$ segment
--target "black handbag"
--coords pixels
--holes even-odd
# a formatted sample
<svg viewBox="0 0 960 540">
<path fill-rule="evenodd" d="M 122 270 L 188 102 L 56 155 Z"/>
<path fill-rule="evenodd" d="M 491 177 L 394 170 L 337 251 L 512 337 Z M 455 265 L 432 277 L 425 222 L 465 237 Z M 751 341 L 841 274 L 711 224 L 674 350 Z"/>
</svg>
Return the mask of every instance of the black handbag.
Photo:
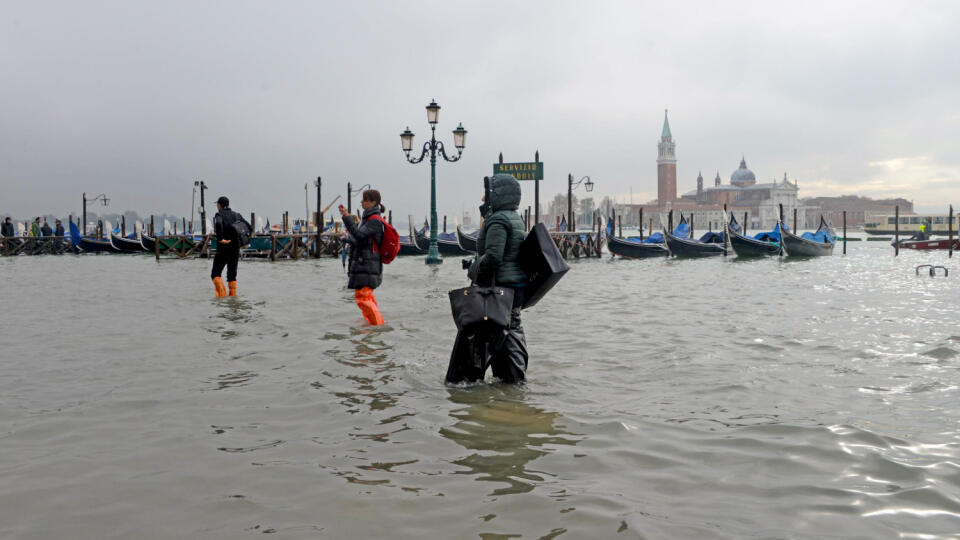
<svg viewBox="0 0 960 540">
<path fill-rule="evenodd" d="M 483 325 L 493 327 L 505 328 L 509 326 L 514 297 L 514 289 L 496 286 L 486 287 L 471 286 L 450 291 L 449 296 L 453 317 L 459 331 Z"/>
</svg>

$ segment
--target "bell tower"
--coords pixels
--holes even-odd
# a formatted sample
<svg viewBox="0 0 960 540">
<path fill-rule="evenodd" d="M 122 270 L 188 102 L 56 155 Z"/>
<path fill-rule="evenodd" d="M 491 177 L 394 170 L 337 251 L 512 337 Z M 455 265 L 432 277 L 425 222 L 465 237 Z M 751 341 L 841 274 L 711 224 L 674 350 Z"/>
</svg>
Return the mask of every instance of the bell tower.
<svg viewBox="0 0 960 540">
<path fill-rule="evenodd" d="M 658 184 L 658 204 L 661 209 L 665 208 L 668 203 L 671 203 L 677 199 L 676 192 L 676 168 L 675 143 L 673 140 L 667 116 L 667 110 L 665 109 L 664 121 L 661 138 L 658 144 L 658 157 L 657 162 Z"/>
</svg>

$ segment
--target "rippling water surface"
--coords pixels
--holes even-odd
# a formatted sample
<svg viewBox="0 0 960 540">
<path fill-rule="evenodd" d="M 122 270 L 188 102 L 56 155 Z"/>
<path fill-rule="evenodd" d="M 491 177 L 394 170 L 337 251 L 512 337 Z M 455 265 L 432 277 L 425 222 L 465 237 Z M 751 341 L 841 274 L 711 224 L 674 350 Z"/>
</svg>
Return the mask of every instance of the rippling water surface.
<svg viewBox="0 0 960 540">
<path fill-rule="evenodd" d="M 494 384 L 448 389 L 442 381 L 454 333 L 445 292 L 465 283 L 456 259 L 432 269 L 417 258 L 391 264 L 377 297 L 389 326 L 373 329 L 362 323 L 338 260 L 241 263 L 239 298 L 214 299 L 207 261 L 161 261 L 139 256 L 24 257 L 0 260 L 0 537 L 21 539 L 204 538 L 370 538 L 943 538 L 960 536 L 960 372 L 959 267 L 942 253 L 905 253 L 895 260 L 885 243 L 850 243 L 848 255 L 812 260 L 578 261 L 552 294 L 523 317 L 532 361 L 525 389 Z M 949 277 L 914 276 L 914 267 L 932 259 L 950 267 Z"/>
</svg>

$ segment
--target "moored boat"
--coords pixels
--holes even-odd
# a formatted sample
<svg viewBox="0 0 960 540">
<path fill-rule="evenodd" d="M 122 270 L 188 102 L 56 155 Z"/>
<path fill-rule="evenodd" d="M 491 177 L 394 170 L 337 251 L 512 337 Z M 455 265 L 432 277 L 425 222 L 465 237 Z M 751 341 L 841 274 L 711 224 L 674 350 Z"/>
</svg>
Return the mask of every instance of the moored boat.
<svg viewBox="0 0 960 540">
<path fill-rule="evenodd" d="M 464 250 L 473 253 L 477 253 L 477 240 L 479 231 L 475 231 L 474 233 L 463 233 L 459 224 L 456 228 L 457 239 L 459 246 Z"/>
<path fill-rule="evenodd" d="M 732 249 L 738 257 L 752 257 L 775 256 L 781 253 L 779 227 L 779 222 L 775 227 L 773 231 L 761 233 L 751 236 L 742 235 L 742 230 L 735 218 L 731 213 L 731 218 L 728 225 L 727 231 L 729 235 L 730 245 Z"/>
<path fill-rule="evenodd" d="M 409 218 L 409 230 L 408 235 L 400 236 L 399 237 L 400 248 L 399 255 L 409 256 L 424 255 L 428 252 L 424 249 L 421 249 L 417 241 L 417 235 L 413 225 L 412 218 Z"/>
<path fill-rule="evenodd" d="M 437 239 L 438 251 L 443 255 L 457 256 L 458 255 L 469 255 L 473 253 L 464 249 L 460 246 L 458 238 L 456 233 L 437 233 Z"/>
<path fill-rule="evenodd" d="M 786 254 L 790 256 L 799 256 L 808 257 L 832 255 L 835 243 L 833 231 L 826 222 L 822 214 L 820 224 L 816 232 L 812 233 L 808 232 L 798 236 L 788 230 L 779 222 L 783 247 Z"/>
<path fill-rule="evenodd" d="M 125 238 L 116 234 L 111 234 L 111 240 L 114 246 L 120 251 L 126 253 L 142 253 L 146 251 L 139 239 L 135 238 Z"/>
<path fill-rule="evenodd" d="M 79 248 L 88 253 L 120 253 L 121 251 L 112 244 L 111 239 L 98 239 L 94 237 L 81 237 L 78 244 Z"/>
<path fill-rule="evenodd" d="M 685 217 L 681 216 L 681 224 L 672 232 L 663 229 L 665 244 L 670 255 L 681 258 L 699 258 L 723 255 L 726 251 L 723 245 L 723 233 L 706 232 L 699 240 L 692 240 L 690 228 L 686 224 Z M 685 230 L 680 228 L 686 226 Z"/>
</svg>

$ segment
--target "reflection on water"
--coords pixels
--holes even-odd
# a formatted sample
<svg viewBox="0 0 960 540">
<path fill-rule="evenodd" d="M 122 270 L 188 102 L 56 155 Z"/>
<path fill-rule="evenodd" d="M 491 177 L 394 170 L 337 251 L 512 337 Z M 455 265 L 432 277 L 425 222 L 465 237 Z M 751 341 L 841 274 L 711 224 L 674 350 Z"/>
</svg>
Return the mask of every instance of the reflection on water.
<svg viewBox="0 0 960 540">
<path fill-rule="evenodd" d="M 466 406 L 453 409 L 449 414 L 458 421 L 452 426 L 440 428 L 440 434 L 462 446 L 476 452 L 453 462 L 467 469 L 459 474 L 478 475 L 477 481 L 503 482 L 508 486 L 495 489 L 490 495 L 516 494 L 532 491 L 537 483 L 544 481 L 545 472 L 526 469 L 529 463 L 549 452 L 549 445 L 575 445 L 580 439 L 554 425 L 560 415 L 525 403 L 523 389 L 504 385 L 481 385 L 462 388 L 447 388 L 449 398 L 453 403 Z"/>
<path fill-rule="evenodd" d="M 216 298 L 211 302 L 215 309 L 211 318 L 216 325 L 207 327 L 208 332 L 220 335 L 225 340 L 236 338 L 247 323 L 255 322 L 257 315 L 252 302 L 245 300 L 239 296 Z"/>
<path fill-rule="evenodd" d="M 359 327 L 350 329 L 350 337 L 346 340 L 352 347 L 346 351 L 335 349 L 326 352 L 338 363 L 353 369 L 344 377 L 354 383 L 351 390 L 334 392 L 350 413 L 381 411 L 394 407 L 405 392 L 388 392 L 383 389 L 396 381 L 393 373 L 399 367 L 390 357 L 391 347 L 383 340 L 384 328 Z M 388 434 L 378 434 L 374 437 L 384 437 Z"/>
</svg>

